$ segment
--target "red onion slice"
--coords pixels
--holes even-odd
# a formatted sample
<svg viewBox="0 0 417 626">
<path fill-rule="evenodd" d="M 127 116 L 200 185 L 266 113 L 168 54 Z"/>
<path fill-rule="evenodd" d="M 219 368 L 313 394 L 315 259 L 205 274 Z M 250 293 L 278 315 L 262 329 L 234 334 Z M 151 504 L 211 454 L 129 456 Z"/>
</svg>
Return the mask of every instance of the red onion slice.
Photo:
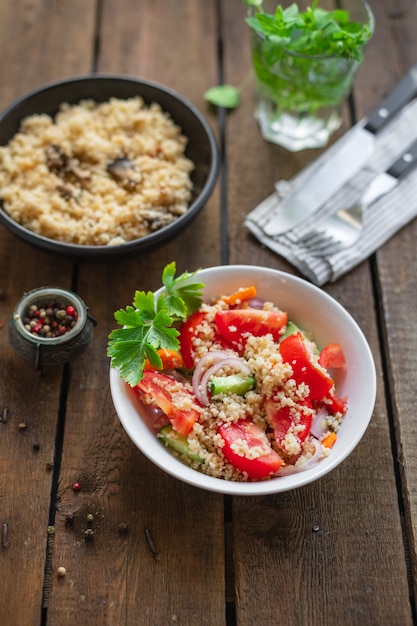
<svg viewBox="0 0 417 626">
<path fill-rule="evenodd" d="M 250 375 L 250 369 L 244 360 L 237 357 L 230 356 L 226 351 L 213 351 L 205 354 L 198 362 L 193 374 L 192 383 L 194 393 L 202 405 L 207 406 L 210 402 L 207 390 L 209 379 L 222 369 L 228 367 L 236 369 L 247 375 Z M 213 360 L 213 364 L 204 371 L 204 366 L 206 366 Z"/>
<path fill-rule="evenodd" d="M 265 301 L 257 297 L 255 297 L 245 301 L 248 307 L 255 309 L 262 310 L 264 307 Z"/>
<path fill-rule="evenodd" d="M 328 431 L 328 427 L 327 418 L 329 414 L 325 407 L 320 408 L 313 420 L 312 425 L 310 431 L 313 436 L 319 439 Z"/>
<path fill-rule="evenodd" d="M 308 469 L 315 465 L 321 458 L 323 453 L 323 447 L 320 441 L 316 439 L 312 439 L 311 443 L 315 446 L 315 451 L 312 457 L 301 463 L 293 465 L 288 465 L 282 468 L 277 472 L 276 476 L 285 476 L 300 472 Z"/>
<path fill-rule="evenodd" d="M 200 379 L 204 370 L 221 360 L 228 358 L 230 354 L 223 350 L 212 350 L 214 351 L 209 351 L 201 357 L 198 361 L 196 365 L 193 373 L 193 377 Z"/>
</svg>

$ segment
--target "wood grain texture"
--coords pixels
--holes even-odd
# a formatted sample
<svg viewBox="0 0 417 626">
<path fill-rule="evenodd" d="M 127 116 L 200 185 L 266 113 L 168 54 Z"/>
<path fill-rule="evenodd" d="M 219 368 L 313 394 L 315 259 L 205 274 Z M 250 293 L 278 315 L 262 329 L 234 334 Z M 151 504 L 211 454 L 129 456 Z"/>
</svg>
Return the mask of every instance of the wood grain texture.
<svg viewBox="0 0 417 626">
<path fill-rule="evenodd" d="M 0 404 L 10 410 L 7 424 L 0 423 L 1 452 L 0 461 L 0 521 L 8 526 L 8 547 L 1 550 L 2 590 L 0 604 L 0 623 L 10 626 L 40 623 L 44 595 L 45 572 L 47 549 L 50 500 L 53 471 L 48 464 L 53 464 L 55 455 L 55 439 L 59 409 L 62 366 L 54 369 L 41 377 L 32 364 L 23 360 L 13 352 L 7 341 L 7 325 L 15 304 L 25 291 L 46 284 L 58 284 L 64 287 L 70 287 L 72 270 L 69 263 L 40 252 L 18 240 L 1 228 L 0 235 L 0 287 L 6 296 L 0 303 L 0 317 L 5 325 L 0 331 Z M 78 70 L 87 71 L 91 63 L 91 41 L 94 23 L 94 13 L 84 9 L 84 20 L 79 24 L 79 15 L 84 3 L 77 1 L 58 5 L 45 0 L 1 3 L 0 72 L 2 77 L 1 106 L 6 107 L 17 97 L 47 81 L 74 70 L 73 57 L 78 53 Z M 26 422 L 26 430 L 20 430 L 18 424 Z"/>
<path fill-rule="evenodd" d="M 417 471 L 415 401 L 415 374 L 417 367 L 417 287 L 415 270 L 417 258 L 415 245 L 417 230 L 415 221 L 395 235 L 377 254 L 378 283 L 383 324 L 382 332 L 386 351 L 387 365 L 387 374 L 389 381 L 389 406 L 395 430 L 395 442 L 397 461 L 402 485 L 400 498 L 403 507 L 407 533 L 407 546 L 413 574 L 414 594 L 417 594 L 417 553 L 416 548 L 417 526 Z M 415 63 L 417 58 L 417 44 L 415 39 L 413 21 L 417 19 L 417 8 L 414 2 L 404 0 L 397 4 L 394 11 L 390 6 L 386 9 L 389 19 L 388 23 L 392 38 L 396 45 L 397 76 L 401 75 Z"/>
</svg>

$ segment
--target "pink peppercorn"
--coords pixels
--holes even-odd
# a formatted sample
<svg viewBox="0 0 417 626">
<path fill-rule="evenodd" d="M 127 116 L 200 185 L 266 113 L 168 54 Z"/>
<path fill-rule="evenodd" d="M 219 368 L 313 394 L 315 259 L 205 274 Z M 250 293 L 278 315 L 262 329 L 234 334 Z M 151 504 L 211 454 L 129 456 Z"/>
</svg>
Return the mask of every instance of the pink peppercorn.
<svg viewBox="0 0 417 626">
<path fill-rule="evenodd" d="M 73 491 L 80 491 L 81 489 L 81 484 L 79 482 L 75 482 L 77 483 L 74 483 L 72 487 Z"/>
</svg>

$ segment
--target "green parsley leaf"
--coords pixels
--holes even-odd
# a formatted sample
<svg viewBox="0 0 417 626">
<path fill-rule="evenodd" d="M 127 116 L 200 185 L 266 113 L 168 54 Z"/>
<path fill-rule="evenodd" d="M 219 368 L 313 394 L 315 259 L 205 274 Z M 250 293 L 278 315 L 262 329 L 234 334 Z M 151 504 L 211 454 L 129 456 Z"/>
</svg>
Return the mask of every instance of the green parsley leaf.
<svg viewBox="0 0 417 626">
<path fill-rule="evenodd" d="M 136 291 L 132 305 L 128 305 L 125 309 L 119 309 L 114 315 L 116 321 L 123 328 L 115 329 L 110 333 L 107 354 L 111 359 L 111 367 L 119 368 L 120 374 L 131 386 L 135 386 L 142 378 L 146 359 L 155 367 L 161 367 L 161 360 L 157 351 L 162 348 L 174 350 L 179 350 L 179 331 L 172 325 L 176 322 L 186 319 L 192 312 L 198 309 L 202 302 L 202 292 L 204 284 L 192 280 L 196 272 L 185 272 L 176 278 L 176 263 L 171 263 L 165 267 L 162 276 L 164 291 L 156 300 L 154 292 Z"/>
<path fill-rule="evenodd" d="M 189 316 L 193 311 L 197 310 L 202 302 L 202 291 L 204 287 L 204 283 L 189 282 L 195 276 L 196 272 L 189 273 L 187 270 L 175 279 L 176 263 L 172 263 L 164 269 L 162 276 L 162 281 L 166 291 L 161 294 L 157 307 L 167 306 L 173 315 L 183 319 Z"/>
</svg>

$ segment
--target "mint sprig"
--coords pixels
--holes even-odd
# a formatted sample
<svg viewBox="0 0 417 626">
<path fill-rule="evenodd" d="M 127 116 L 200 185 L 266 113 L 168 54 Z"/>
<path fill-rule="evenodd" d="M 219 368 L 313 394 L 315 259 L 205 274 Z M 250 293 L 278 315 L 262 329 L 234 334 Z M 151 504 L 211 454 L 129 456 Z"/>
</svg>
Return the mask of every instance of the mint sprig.
<svg viewBox="0 0 417 626">
<path fill-rule="evenodd" d="M 176 263 L 172 262 L 164 268 L 162 275 L 162 282 L 164 289 L 157 299 L 152 291 L 136 291 L 132 305 L 126 307 L 115 312 L 114 316 L 117 322 L 123 328 L 115 329 L 110 333 L 107 354 L 111 359 L 111 367 L 119 368 L 120 374 L 131 386 L 135 386 L 142 378 L 146 359 L 155 367 L 160 368 L 162 363 L 157 351 L 162 348 L 174 350 L 179 350 L 179 331 L 174 327 L 174 323 L 185 319 L 193 312 L 198 309 L 202 302 L 203 283 L 191 282 L 196 272 L 191 273 L 187 271 L 176 277 Z"/>
<path fill-rule="evenodd" d="M 263 9 L 263 0 L 244 0 L 245 5 L 253 7 L 257 12 L 245 20 L 252 30 L 263 37 L 262 55 L 255 54 L 253 60 L 254 69 L 259 81 L 270 87 L 271 95 L 279 93 L 282 101 L 289 88 L 288 104 L 282 107 L 301 109 L 302 105 L 295 102 L 287 82 L 278 78 L 264 66 L 272 68 L 280 59 L 288 57 L 289 53 L 295 55 L 294 64 L 300 66 L 305 65 L 306 87 L 308 83 L 309 60 L 301 57 L 306 56 L 353 59 L 358 62 L 362 60 L 364 44 L 370 39 L 372 32 L 370 27 L 351 20 L 348 11 L 341 9 L 329 11 L 318 7 L 319 0 L 313 0 L 311 6 L 304 11 L 300 11 L 296 3 L 284 8 L 278 3 L 274 14 L 265 13 Z M 212 87 L 204 93 L 204 98 L 215 106 L 233 109 L 239 107 L 242 87 L 226 84 Z M 341 89 L 334 79 L 335 86 L 332 92 L 321 97 L 313 85 L 311 94 L 306 90 L 301 96 L 305 102 L 313 102 L 312 109 L 317 108 L 338 100 L 345 89 L 343 80 L 339 79 Z M 326 91 L 325 87 L 321 87 L 322 93 Z"/>
<path fill-rule="evenodd" d="M 331 56 L 361 60 L 361 48 L 373 34 L 368 24 L 363 25 L 351 20 L 348 10 L 338 9 L 330 11 L 318 7 L 319 0 L 313 0 L 312 5 L 304 11 L 300 11 L 296 3 L 284 8 L 278 4 L 274 14 L 263 13 L 261 1 L 245 0 L 248 5 L 255 6 L 259 11 L 252 16 L 245 19 L 248 25 L 257 33 L 265 38 L 267 47 L 270 51 L 268 62 L 272 64 L 289 53 L 313 56 Z"/>
</svg>

